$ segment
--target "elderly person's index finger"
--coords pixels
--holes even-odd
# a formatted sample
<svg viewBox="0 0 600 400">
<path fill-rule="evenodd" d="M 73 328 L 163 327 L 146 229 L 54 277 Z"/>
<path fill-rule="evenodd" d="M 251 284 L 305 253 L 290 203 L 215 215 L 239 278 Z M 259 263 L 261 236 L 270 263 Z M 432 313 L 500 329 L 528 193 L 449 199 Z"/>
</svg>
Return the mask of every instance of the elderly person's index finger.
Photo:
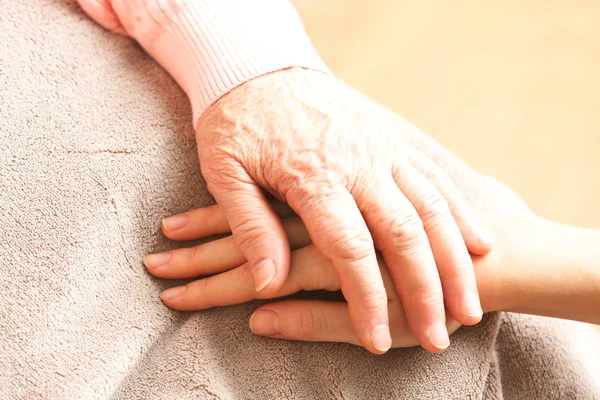
<svg viewBox="0 0 600 400">
<path fill-rule="evenodd" d="M 333 264 L 339 279 L 342 291 L 347 301 L 354 331 L 365 348 L 374 353 L 381 354 L 387 351 L 391 345 L 386 294 L 371 236 L 363 218 L 351 194 L 343 187 L 335 188 L 327 187 L 320 190 L 297 188 L 289 193 L 287 198 L 289 203 L 300 216 L 305 224 L 315 245 Z"/>
</svg>

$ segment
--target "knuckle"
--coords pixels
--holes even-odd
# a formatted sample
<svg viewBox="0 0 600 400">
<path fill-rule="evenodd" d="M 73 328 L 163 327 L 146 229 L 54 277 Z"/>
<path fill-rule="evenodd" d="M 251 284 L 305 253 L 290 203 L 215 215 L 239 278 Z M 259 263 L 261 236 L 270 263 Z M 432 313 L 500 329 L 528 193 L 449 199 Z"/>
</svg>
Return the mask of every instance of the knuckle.
<svg viewBox="0 0 600 400">
<path fill-rule="evenodd" d="M 209 278 L 204 278 L 191 282 L 186 285 L 186 291 L 183 293 L 200 293 L 204 294 L 202 298 L 202 302 L 203 304 L 202 309 L 207 309 L 218 306 L 218 303 L 212 295 L 212 291 L 214 287 L 213 280 Z"/>
<path fill-rule="evenodd" d="M 422 164 L 422 174 L 430 181 L 435 183 L 443 181 L 449 178 L 448 177 L 445 172 L 431 161 L 428 160 Z"/>
<path fill-rule="evenodd" d="M 459 279 L 461 280 L 466 279 L 473 275 L 474 271 L 472 260 L 463 260 L 457 261 L 453 264 L 450 272 L 451 276 L 451 279 Z"/>
<path fill-rule="evenodd" d="M 254 218 L 255 219 L 247 219 L 235 226 L 233 230 L 234 242 L 237 247 L 241 249 L 246 249 L 252 247 L 256 241 L 265 236 L 270 234 L 272 231 L 269 226 L 265 221 Z"/>
<path fill-rule="evenodd" d="M 435 307 L 441 305 L 443 306 L 443 293 L 441 289 L 442 288 L 426 286 L 414 292 L 414 298 L 416 303 L 421 306 L 428 307 Z"/>
<path fill-rule="evenodd" d="M 336 204 L 341 199 L 341 189 L 335 185 L 333 181 L 326 176 L 324 177 L 319 175 L 306 173 L 290 178 L 294 175 L 290 172 L 286 178 L 290 183 L 285 187 L 280 187 L 279 190 L 290 205 L 295 205 L 298 209 L 302 209 L 307 215 L 319 215 L 332 204 Z"/>
<path fill-rule="evenodd" d="M 183 250 L 185 257 L 185 258 L 188 263 L 201 262 L 205 256 L 204 250 L 204 246 L 200 245 L 199 245 Z M 182 252 L 182 249 L 178 250 Z"/>
<path fill-rule="evenodd" d="M 423 222 L 425 229 L 430 230 L 440 226 L 452 219 L 452 217 L 448 202 L 440 193 L 432 193 L 424 196 L 420 198 L 415 206 Z"/>
<path fill-rule="evenodd" d="M 394 251 L 409 252 L 409 253 L 416 252 L 423 248 L 427 243 L 424 233 L 424 226 L 422 220 L 415 215 L 405 214 L 391 221 L 388 230 L 388 237 L 386 242 L 389 243 L 389 247 Z M 381 250 L 385 252 L 389 248 L 382 248 Z"/>
<path fill-rule="evenodd" d="M 423 219 L 426 217 L 431 217 L 447 212 L 449 208 L 447 200 L 437 191 L 425 194 L 421 196 L 420 195 L 413 205 L 419 214 Z"/>
<path fill-rule="evenodd" d="M 387 306 L 388 299 L 386 293 L 382 292 L 381 294 L 377 293 L 366 297 L 360 300 L 361 302 L 360 306 L 363 312 L 369 314 L 373 314 L 384 313 Z"/>
<path fill-rule="evenodd" d="M 317 321 L 317 313 L 313 307 L 308 307 L 300 313 L 297 321 L 299 330 L 302 337 L 309 339 L 313 338 L 317 338 L 323 335 L 324 329 L 323 323 Z"/>
<path fill-rule="evenodd" d="M 334 181 L 340 180 L 338 175 L 333 181 L 331 168 L 323 168 L 328 166 L 328 162 L 314 153 L 308 152 L 309 153 L 291 155 L 285 162 L 286 168 L 274 167 L 271 169 L 276 172 L 276 187 L 283 196 L 292 199 L 298 203 L 305 204 L 310 200 L 313 202 L 325 201 L 329 195 L 335 195 L 335 186 Z M 315 196 L 315 192 L 320 192 L 320 196 Z"/>
<path fill-rule="evenodd" d="M 368 233 L 355 230 L 341 230 L 330 242 L 328 246 L 334 257 L 342 261 L 361 261 L 371 256 L 374 251 L 374 246 L 372 238 Z"/>
<path fill-rule="evenodd" d="M 430 165 L 422 171 L 423 175 L 439 189 L 447 197 L 449 210 L 453 214 L 462 210 L 465 206 L 465 200 L 463 196 L 456 187 L 454 183 L 448 175 L 441 168 L 436 165 Z"/>
<path fill-rule="evenodd" d="M 360 295 L 356 293 L 348 293 L 344 292 L 344 296 L 346 297 L 351 313 L 355 313 L 369 316 L 376 315 L 385 315 L 387 310 L 388 298 L 385 290 L 378 291 L 374 290 L 369 293 Z"/>
<path fill-rule="evenodd" d="M 205 181 L 207 189 L 212 193 L 218 193 L 219 191 L 236 190 L 240 184 L 245 184 L 252 183 L 245 170 L 241 165 L 234 161 L 232 156 L 213 155 L 211 162 L 205 162 L 201 163 L 201 171 Z"/>
</svg>

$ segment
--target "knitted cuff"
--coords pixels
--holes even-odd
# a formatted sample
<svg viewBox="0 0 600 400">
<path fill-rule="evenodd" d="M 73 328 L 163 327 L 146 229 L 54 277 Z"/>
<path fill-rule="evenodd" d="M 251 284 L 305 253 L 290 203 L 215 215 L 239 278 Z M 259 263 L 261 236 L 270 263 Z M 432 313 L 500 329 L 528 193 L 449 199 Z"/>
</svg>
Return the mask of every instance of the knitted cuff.
<svg viewBox="0 0 600 400">
<path fill-rule="evenodd" d="M 149 16 L 144 26 L 144 19 L 138 19 L 139 26 L 134 29 L 134 37 L 176 80 L 188 95 L 192 104 L 194 125 L 208 107 L 232 89 L 253 78 L 275 71 L 292 67 L 302 67 L 330 73 L 312 45 L 293 6 L 286 0 L 150 0 L 143 13 Z"/>
</svg>

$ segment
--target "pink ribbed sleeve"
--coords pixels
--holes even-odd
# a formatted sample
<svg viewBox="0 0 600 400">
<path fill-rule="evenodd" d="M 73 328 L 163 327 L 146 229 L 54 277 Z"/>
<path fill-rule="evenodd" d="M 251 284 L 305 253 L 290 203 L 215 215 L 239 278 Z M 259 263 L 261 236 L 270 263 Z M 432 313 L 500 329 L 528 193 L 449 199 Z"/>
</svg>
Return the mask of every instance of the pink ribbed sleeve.
<svg viewBox="0 0 600 400">
<path fill-rule="evenodd" d="M 301 67 L 329 72 L 313 47 L 293 6 L 286 0 L 79 0 L 83 8 L 97 21 L 110 29 L 126 32 L 140 43 L 176 80 L 188 95 L 192 104 L 195 123 L 209 106 L 233 88 L 255 77 L 290 67 Z"/>
</svg>

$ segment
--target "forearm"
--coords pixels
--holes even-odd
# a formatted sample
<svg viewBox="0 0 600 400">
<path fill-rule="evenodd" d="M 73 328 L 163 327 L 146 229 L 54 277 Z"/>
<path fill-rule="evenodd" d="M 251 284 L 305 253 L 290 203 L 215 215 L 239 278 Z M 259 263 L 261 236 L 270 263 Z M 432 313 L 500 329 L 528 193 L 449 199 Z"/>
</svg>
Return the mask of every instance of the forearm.
<svg viewBox="0 0 600 400">
<path fill-rule="evenodd" d="M 486 262 L 495 264 L 495 268 L 484 268 L 481 274 L 486 276 L 482 279 L 483 301 L 484 311 L 508 311 L 562 318 L 600 324 L 600 231 L 572 227 L 558 224 L 535 217 L 514 218 L 510 223 L 493 227 L 499 246 Z"/>
<path fill-rule="evenodd" d="M 124 0 L 109 2 L 105 0 L 78 0 L 83 8 L 98 22 L 107 28 L 132 37 L 158 62 L 165 68 L 186 92 L 192 104 L 195 124 L 204 110 L 230 90 L 256 77 L 275 71 L 293 67 L 301 67 L 329 72 L 314 49 L 293 6 L 286 0 L 163 0 L 159 1 L 141 0 Z"/>
</svg>

